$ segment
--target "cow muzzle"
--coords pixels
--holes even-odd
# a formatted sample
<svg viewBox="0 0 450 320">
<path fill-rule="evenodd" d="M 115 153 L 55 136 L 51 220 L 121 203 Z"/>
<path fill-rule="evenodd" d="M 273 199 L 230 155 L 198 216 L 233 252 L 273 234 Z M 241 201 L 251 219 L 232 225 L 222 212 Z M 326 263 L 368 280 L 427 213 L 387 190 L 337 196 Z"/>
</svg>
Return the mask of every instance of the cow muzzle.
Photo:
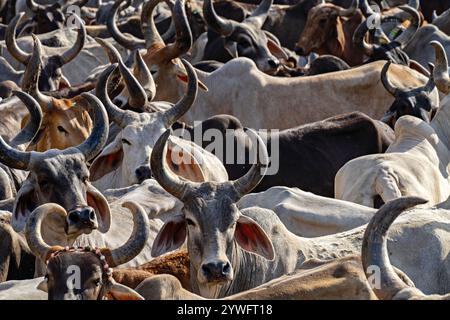
<svg viewBox="0 0 450 320">
<path fill-rule="evenodd" d="M 144 180 L 149 179 L 152 177 L 152 173 L 149 165 L 143 165 L 141 166 L 135 170 L 135 174 L 138 181 L 138 183 L 142 183 Z"/>
<path fill-rule="evenodd" d="M 201 272 L 200 276 L 204 282 L 213 283 L 220 283 L 232 281 L 233 277 L 233 270 L 231 264 L 227 261 L 213 261 L 205 263 L 201 266 Z"/>
<path fill-rule="evenodd" d="M 69 212 L 67 216 L 67 226 L 68 224 L 67 234 L 81 233 L 89 233 L 93 230 L 98 229 L 98 223 L 95 211 L 92 207 L 87 206 L 85 207 L 77 208 Z"/>
</svg>

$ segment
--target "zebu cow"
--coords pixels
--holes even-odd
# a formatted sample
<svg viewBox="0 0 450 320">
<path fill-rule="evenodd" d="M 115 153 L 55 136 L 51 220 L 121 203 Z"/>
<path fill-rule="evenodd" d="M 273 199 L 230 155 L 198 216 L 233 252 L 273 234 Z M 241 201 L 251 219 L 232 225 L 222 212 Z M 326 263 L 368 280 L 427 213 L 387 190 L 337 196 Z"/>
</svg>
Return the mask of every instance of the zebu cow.
<svg viewBox="0 0 450 320">
<path fill-rule="evenodd" d="M 390 262 L 390 258 L 391 253 L 388 249 L 387 243 L 388 237 L 387 235 L 390 227 L 399 215 L 406 209 L 415 203 L 422 203 L 426 201 L 424 199 L 411 197 L 395 199 L 388 207 L 378 211 L 368 225 L 364 237 L 361 255 L 364 270 L 369 280 L 373 275 L 374 266 L 380 269 L 380 279 L 375 283 L 380 285 L 372 289 L 379 299 L 388 300 L 450 300 L 450 294 L 441 295 L 433 294 L 426 295 L 419 289 L 407 284 L 398 276 Z M 427 253 L 425 248 L 422 253 L 425 259 Z M 447 280 L 446 275 L 442 275 L 443 281 Z"/>
<path fill-rule="evenodd" d="M 334 235 L 309 239 L 298 237 L 289 232 L 272 211 L 256 207 L 239 210 L 235 203 L 244 195 L 252 190 L 262 178 L 268 165 L 268 157 L 263 142 L 258 139 L 262 150 L 256 158 L 256 163 L 246 175 L 238 180 L 221 183 L 193 183 L 175 176 L 166 169 L 164 151 L 167 140 L 170 135 L 169 129 L 157 142 L 152 154 L 151 165 L 156 179 L 164 189 L 182 201 L 184 206 L 182 215 L 176 215 L 169 218 L 161 229 L 153 244 L 152 255 L 157 256 L 180 247 L 186 240 L 191 263 L 191 284 L 193 292 L 209 298 L 216 298 L 226 296 L 252 288 L 285 274 L 292 272 L 301 266 L 306 259 L 316 258 L 325 260 L 360 253 L 365 226 Z M 427 213 L 410 213 L 407 218 L 396 224 L 396 231 L 392 237 L 390 243 L 393 253 L 398 256 L 396 266 L 405 272 L 423 292 L 434 292 L 449 291 L 449 283 L 441 281 L 433 270 L 439 269 L 443 272 L 448 272 L 450 265 L 441 252 L 446 248 L 450 233 L 441 231 L 443 225 L 448 224 L 449 218 L 447 210 L 431 215 Z M 429 248 L 429 257 L 426 264 L 418 266 L 409 262 L 420 257 L 416 249 L 421 247 Z M 434 224 L 431 230 L 422 228 L 424 224 Z"/>
<path fill-rule="evenodd" d="M 76 15 L 71 16 L 80 24 L 77 39 L 73 47 L 61 54 L 58 54 L 42 57 L 44 61 L 41 75 L 39 78 L 39 89 L 46 91 L 55 90 L 64 87 L 70 86 L 69 81 L 63 76 L 61 68 L 76 58 L 83 48 L 86 40 L 86 32 L 83 21 Z M 25 17 L 24 13 L 20 13 L 19 15 L 15 16 L 8 26 L 6 36 L 6 43 L 8 50 L 12 56 L 25 66 L 28 65 L 32 54 L 24 52 L 18 45 L 16 41 L 16 31 L 18 23 Z"/>
<path fill-rule="evenodd" d="M 279 45 L 277 40 L 272 36 L 268 35 L 261 29 L 265 21 L 273 0 L 263 0 L 253 13 L 242 22 L 233 21 L 218 16 L 215 11 L 211 0 L 205 0 L 203 6 L 203 10 L 204 18 L 209 28 L 217 34 L 211 36 L 208 33 L 208 41 L 204 50 L 203 60 L 215 60 L 221 62 L 226 62 L 237 57 L 247 57 L 253 60 L 261 71 L 271 74 L 276 72 L 280 63 L 279 59 L 283 58 L 287 60 L 287 56 Z"/>
<path fill-rule="evenodd" d="M 197 92 L 197 78 L 193 69 L 188 62 L 183 60 L 183 64 L 187 71 L 189 83 L 187 93 L 178 103 L 167 110 L 151 113 L 139 113 L 129 110 L 121 110 L 111 102 L 107 92 L 107 86 L 108 80 L 116 65 L 112 65 L 103 72 L 97 84 L 97 94 L 104 104 L 112 121 L 116 123 L 121 129 L 120 133 L 114 139 L 102 152 L 93 163 L 91 167 L 91 179 L 98 188 L 103 189 L 127 187 L 135 183 L 139 183 L 152 176 L 149 162 L 154 144 L 161 134 L 184 114 L 194 102 Z M 225 170 L 218 159 L 208 152 L 200 148 L 190 141 L 179 139 L 174 139 L 171 148 L 174 153 L 179 153 L 185 158 L 179 158 L 178 164 L 175 157 L 167 157 L 173 171 L 193 181 L 222 181 L 228 178 Z M 129 81 L 134 81 L 134 87 L 140 85 L 123 65 L 120 69 Z M 146 99 L 141 99 L 140 104 L 146 103 Z M 144 92 L 143 88 L 135 88 L 141 92 Z"/>
</svg>

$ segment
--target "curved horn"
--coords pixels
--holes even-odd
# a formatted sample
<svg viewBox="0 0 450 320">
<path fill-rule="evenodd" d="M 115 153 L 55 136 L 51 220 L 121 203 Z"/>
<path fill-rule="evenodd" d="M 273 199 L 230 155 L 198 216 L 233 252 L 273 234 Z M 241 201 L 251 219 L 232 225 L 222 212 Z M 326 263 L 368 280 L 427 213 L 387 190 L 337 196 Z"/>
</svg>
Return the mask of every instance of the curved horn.
<svg viewBox="0 0 450 320">
<path fill-rule="evenodd" d="M 152 151 L 150 164 L 152 173 L 159 184 L 168 192 L 177 198 L 183 200 L 185 196 L 189 194 L 194 191 L 199 184 L 191 182 L 170 172 L 165 163 L 166 155 L 166 144 L 169 137 L 171 133 L 171 129 L 167 129 L 165 133 L 160 136 L 154 147 Z"/>
<path fill-rule="evenodd" d="M 239 196 L 241 197 L 252 191 L 259 183 L 263 178 L 266 171 L 268 167 L 269 161 L 266 145 L 258 134 L 251 129 L 248 129 L 247 132 L 252 140 L 253 148 L 256 148 L 256 162 L 245 175 L 238 179 L 233 181 L 233 185 Z"/>
<path fill-rule="evenodd" d="M 360 8 L 363 13 L 365 17 L 368 17 L 374 14 L 375 14 L 375 12 L 370 6 L 367 0 L 360 0 Z"/>
<path fill-rule="evenodd" d="M 39 39 L 33 34 L 32 35 L 34 45 L 32 54 L 28 64 L 25 70 L 22 82 L 22 89 L 31 95 L 37 101 L 44 112 L 48 110 L 52 107 L 52 98 L 45 95 L 40 92 L 39 87 L 39 80 L 41 72 L 42 64 L 41 60 L 42 52 L 41 43 Z"/>
<path fill-rule="evenodd" d="M 421 24 L 421 18 L 419 12 L 415 9 L 414 8 L 407 5 L 406 5 L 399 6 L 400 9 L 408 13 L 412 17 L 410 26 L 399 36 L 394 40 L 400 44 L 401 48 L 404 48 L 408 44 L 415 34 L 419 28 Z"/>
<path fill-rule="evenodd" d="M 30 143 L 34 138 L 38 132 L 41 126 L 43 115 L 42 111 L 38 103 L 31 96 L 24 92 L 20 91 L 12 91 L 13 95 L 15 95 L 24 103 L 30 114 L 30 118 L 27 124 L 14 138 L 11 142 L 11 146 L 15 148 L 21 145 Z"/>
<path fill-rule="evenodd" d="M 99 43 L 105 51 L 107 55 L 110 62 L 111 63 L 118 63 L 120 59 L 121 61 L 121 56 L 118 50 L 109 42 L 101 38 L 96 37 L 95 39 L 97 43 Z"/>
<path fill-rule="evenodd" d="M 121 265 L 131 260 L 139 254 L 145 246 L 149 237 L 150 228 L 147 214 L 143 208 L 135 202 L 127 201 L 122 204 L 122 207 L 128 208 L 133 213 L 133 230 L 129 238 L 125 244 L 120 247 L 110 251 L 110 255 L 106 255 L 109 266 L 114 267 Z"/>
<path fill-rule="evenodd" d="M 407 209 L 417 205 L 426 203 L 428 201 L 421 198 L 415 197 L 403 197 L 388 202 L 379 209 L 367 226 L 362 244 L 362 264 L 367 277 L 372 276 L 370 270 L 372 266 L 380 268 L 381 277 L 379 288 L 375 287 L 372 288 L 379 299 L 392 299 L 400 291 L 408 287 L 399 277 L 391 265 L 387 248 L 387 232 L 390 226 L 401 213 Z"/>
<path fill-rule="evenodd" d="M 156 92 L 156 85 L 153 78 L 151 73 L 143 59 L 139 51 L 140 50 L 136 50 L 135 55 L 135 69 L 137 76 L 138 79 L 145 91 L 148 97 L 148 100 L 151 101 L 154 99 Z"/>
<path fill-rule="evenodd" d="M 349 8 L 343 9 L 345 8 L 340 8 L 338 12 L 339 17 L 340 16 L 347 17 L 354 15 L 357 11 L 359 7 L 359 0 L 353 0 L 352 4 Z"/>
<path fill-rule="evenodd" d="M 446 94 L 450 94 L 450 79 L 448 69 L 448 61 L 446 53 L 444 48 L 440 42 L 436 41 L 433 41 L 429 43 L 434 47 L 435 51 L 436 59 L 436 65 L 434 69 L 433 74 L 435 81 L 436 85 L 440 91 Z"/>
<path fill-rule="evenodd" d="M 100 76 L 97 83 L 96 90 L 96 95 L 102 102 L 104 106 L 107 111 L 109 118 L 120 127 L 124 128 L 133 121 L 137 120 L 137 116 L 134 112 L 130 111 L 126 111 L 119 108 L 113 104 L 109 97 L 107 90 L 107 85 L 109 78 L 113 71 L 117 68 L 117 64 L 113 64 L 103 71 Z"/>
<path fill-rule="evenodd" d="M 40 258 L 44 262 L 48 259 L 52 249 L 43 239 L 41 233 L 41 227 L 42 223 L 46 217 L 50 214 L 57 214 L 64 218 L 68 215 L 65 209 L 59 205 L 55 203 L 48 203 L 42 205 L 38 207 L 33 211 L 28 219 L 26 226 L 25 233 L 26 240 L 28 245 L 35 256 Z"/>
<path fill-rule="evenodd" d="M 85 99 L 89 107 L 89 108 L 94 111 L 90 113 L 94 115 L 94 122 L 93 129 L 90 135 L 83 143 L 76 147 L 85 157 L 86 160 L 89 161 L 93 159 L 103 148 L 107 140 L 109 132 L 109 125 L 108 116 L 104 107 L 100 100 L 97 97 L 90 93 L 82 93 L 81 97 Z"/>
<path fill-rule="evenodd" d="M 84 23 L 84 22 L 77 14 L 73 14 L 73 15 L 80 27 L 77 31 L 78 31 L 77 37 L 76 41 L 72 47 L 61 55 L 61 59 L 63 63 L 63 65 L 68 63 L 78 56 L 77 55 L 82 51 L 82 50 L 85 44 L 86 38 L 87 37 L 86 30 Z"/>
<path fill-rule="evenodd" d="M 212 0 L 204 0 L 203 8 L 203 12 L 204 18 L 208 26 L 215 32 L 224 36 L 228 36 L 233 32 L 235 27 L 237 23 L 231 20 L 223 18 L 218 16 L 213 7 Z"/>
<path fill-rule="evenodd" d="M 263 25 L 266 20 L 269 10 L 273 3 L 273 0 L 262 0 L 260 4 L 258 6 L 252 13 L 250 17 L 246 18 L 244 22 L 247 23 L 251 24 L 256 27 L 256 28 L 261 29 Z"/>
<path fill-rule="evenodd" d="M 117 0 L 113 5 L 108 15 L 107 22 L 107 27 L 113 38 L 121 45 L 128 49 L 133 50 L 137 48 L 144 48 L 145 44 L 145 41 L 137 38 L 128 34 L 126 35 L 121 32 L 116 24 L 117 14 L 119 8 L 122 2 L 126 0 Z"/>
<path fill-rule="evenodd" d="M 192 35 L 189 24 L 186 14 L 185 9 L 184 0 L 176 0 L 173 9 L 173 18 L 175 26 L 176 35 L 174 43 L 167 46 L 164 48 L 166 60 L 171 60 L 177 58 L 187 52 L 191 48 L 192 44 Z"/>
<path fill-rule="evenodd" d="M 156 7 L 159 3 L 164 0 L 150 0 L 144 4 L 141 14 L 141 25 L 142 33 L 144 36 L 145 42 L 145 46 L 147 49 L 151 47 L 156 44 L 160 44 L 164 45 L 164 42 L 159 33 L 156 27 L 153 16 L 153 12 Z"/>
<path fill-rule="evenodd" d="M 399 94 L 400 89 L 396 88 L 391 82 L 388 77 L 387 72 L 388 74 L 388 70 L 392 62 L 390 61 L 388 61 L 383 67 L 381 73 L 381 80 L 383 85 L 388 92 L 395 97 L 396 96 Z"/>
<path fill-rule="evenodd" d="M 197 95 L 198 89 L 198 81 L 196 73 L 194 69 L 190 63 L 183 59 L 181 59 L 183 64 L 186 69 L 188 77 L 188 81 L 187 90 L 185 96 L 179 101 L 170 109 L 166 111 L 163 115 L 165 122 L 166 126 L 169 127 L 174 123 L 182 116 L 186 113 L 195 101 Z"/>
<path fill-rule="evenodd" d="M 38 4 L 32 0 L 26 0 L 26 4 L 29 9 L 35 13 L 39 11 L 45 11 L 47 10 L 47 6 Z"/>
<path fill-rule="evenodd" d="M 420 1 L 418 0 L 409 0 L 408 2 L 408 6 L 409 6 L 417 10 L 419 10 L 420 5 Z"/>
<path fill-rule="evenodd" d="M 121 75 L 124 80 L 127 89 L 129 94 L 128 104 L 134 109 L 139 110 L 143 108 L 147 101 L 147 95 L 144 89 L 132 73 L 125 65 L 121 58 L 118 64 Z"/>
<path fill-rule="evenodd" d="M 361 23 L 355 31 L 355 32 L 353 36 L 353 44 L 357 47 L 364 51 L 365 54 L 370 57 L 373 55 L 375 46 L 366 42 L 365 39 L 366 34 L 369 30 L 368 26 L 367 25 L 367 20 L 366 20 L 362 22 Z"/>
<path fill-rule="evenodd" d="M 17 26 L 23 18 L 25 14 L 24 12 L 21 12 L 12 19 L 8 25 L 5 32 L 5 42 L 8 50 L 11 55 L 17 60 L 26 66 L 31 56 L 31 54 L 24 52 L 18 45 L 16 41 L 16 34 Z"/>
</svg>

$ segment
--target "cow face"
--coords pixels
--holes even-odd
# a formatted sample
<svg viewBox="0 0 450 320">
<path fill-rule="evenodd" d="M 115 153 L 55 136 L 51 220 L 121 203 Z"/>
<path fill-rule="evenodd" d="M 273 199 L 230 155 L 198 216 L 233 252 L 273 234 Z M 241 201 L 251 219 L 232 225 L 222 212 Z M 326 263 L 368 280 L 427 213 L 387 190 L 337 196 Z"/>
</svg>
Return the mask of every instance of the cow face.
<svg viewBox="0 0 450 320">
<path fill-rule="evenodd" d="M 359 1 L 355 0 L 350 8 L 345 9 L 330 3 L 322 3 L 314 7 L 309 11 L 306 23 L 302 33 L 296 45 L 295 51 L 297 54 L 305 56 L 314 51 L 320 51 L 325 46 L 331 44 L 331 39 L 336 39 L 342 48 L 344 44 L 343 24 L 344 18 L 353 16 L 357 11 Z"/>
<path fill-rule="evenodd" d="M 387 73 L 391 63 L 389 62 L 382 67 L 381 78 L 384 88 L 396 99 L 381 120 L 393 127 L 396 120 L 400 117 L 406 115 L 411 115 L 428 122 L 430 121 L 430 113 L 438 108 L 432 101 L 431 94 L 435 87 L 433 76 L 430 77 L 426 85 L 422 87 L 409 90 L 395 87 L 390 81 Z"/>
<path fill-rule="evenodd" d="M 165 165 L 164 147 L 171 131 L 167 131 L 158 141 L 152 154 L 151 163 L 152 169 L 156 179 L 166 190 L 184 203 L 183 214 L 172 218 L 166 222 L 153 243 L 152 256 L 157 256 L 176 249 L 182 245 L 186 238 L 191 262 L 191 280 L 198 284 L 201 294 L 212 298 L 220 287 L 234 280 L 238 247 L 244 250 L 261 256 L 271 261 L 274 257 L 274 250 L 271 240 L 257 222 L 246 216 L 242 215 L 236 205 L 237 201 L 245 194 L 251 191 L 259 182 L 266 167 L 259 160 L 244 177 L 232 182 L 220 183 L 193 183 L 182 180 L 168 172 Z M 262 162 L 267 163 L 267 150 L 262 157 Z M 259 143 L 263 143 L 258 137 Z"/>
</svg>

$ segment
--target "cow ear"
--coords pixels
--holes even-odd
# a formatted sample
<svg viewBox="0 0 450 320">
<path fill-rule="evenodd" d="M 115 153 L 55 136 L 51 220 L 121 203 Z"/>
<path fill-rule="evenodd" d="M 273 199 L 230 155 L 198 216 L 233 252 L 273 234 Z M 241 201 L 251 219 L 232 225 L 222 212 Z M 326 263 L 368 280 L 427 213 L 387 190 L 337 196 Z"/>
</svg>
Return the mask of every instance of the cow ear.
<svg viewBox="0 0 450 320">
<path fill-rule="evenodd" d="M 115 280 L 108 292 L 108 294 L 112 296 L 113 299 L 118 300 L 145 300 L 143 297 L 134 290 L 124 285 L 117 283 L 116 284 Z"/>
<path fill-rule="evenodd" d="M 266 233 L 254 220 L 246 216 L 241 215 L 237 222 L 235 233 L 235 239 L 241 248 L 249 252 L 254 253 L 263 257 L 270 261 L 274 260 L 274 250 L 273 245 L 271 241 Z"/>
<path fill-rule="evenodd" d="M 276 57 L 277 59 L 286 61 L 290 58 L 289 57 L 283 49 L 283 48 L 278 45 L 275 41 L 268 37 L 267 40 L 267 46 L 272 55 Z"/>
<path fill-rule="evenodd" d="M 176 215 L 166 222 L 161 229 L 153 243 L 151 255 L 153 257 L 157 257 L 168 252 L 175 250 L 182 246 L 186 238 L 186 228 L 185 219 L 184 215 Z"/>
<path fill-rule="evenodd" d="M 109 144 L 93 162 L 89 170 L 90 172 L 90 181 L 94 181 L 98 180 L 107 174 L 119 168 L 122 163 L 123 159 L 123 152 L 121 138 L 120 133 L 114 140 L 113 142 Z"/>
<path fill-rule="evenodd" d="M 191 152 L 194 149 L 190 148 L 184 148 L 181 146 L 170 141 L 169 140 L 168 146 L 168 150 L 166 154 L 166 162 L 171 171 L 177 175 L 187 179 L 194 182 L 205 182 L 205 175 L 203 170 L 200 165 L 201 158 L 199 159 L 195 158 L 195 153 Z"/>
<path fill-rule="evenodd" d="M 39 283 L 37 287 L 38 290 L 40 290 L 44 292 L 48 292 L 48 287 L 47 280 L 44 279 L 44 280 Z"/>
<path fill-rule="evenodd" d="M 224 46 L 224 47 L 230 55 L 234 58 L 238 58 L 237 43 L 234 41 L 225 41 Z"/>
<path fill-rule="evenodd" d="M 110 208 L 108 203 L 106 199 L 95 187 L 88 183 L 87 194 L 86 193 L 87 199 L 87 204 L 93 208 L 96 212 L 99 225 L 99 232 L 106 233 L 110 229 L 111 221 L 111 217 Z"/>
<path fill-rule="evenodd" d="M 16 197 L 14 205 L 11 224 L 15 232 L 19 232 L 23 231 L 28 220 L 29 216 L 34 209 L 36 205 L 35 196 L 35 192 L 33 184 L 27 180 L 21 187 Z"/>
</svg>

